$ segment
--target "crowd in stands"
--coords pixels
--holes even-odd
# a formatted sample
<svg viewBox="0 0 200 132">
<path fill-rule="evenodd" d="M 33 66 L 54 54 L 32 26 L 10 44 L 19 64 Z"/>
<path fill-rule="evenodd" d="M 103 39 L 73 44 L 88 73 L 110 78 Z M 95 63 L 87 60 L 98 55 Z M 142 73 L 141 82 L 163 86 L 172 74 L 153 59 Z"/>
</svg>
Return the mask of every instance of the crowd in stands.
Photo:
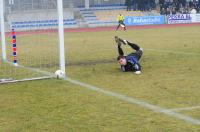
<svg viewBox="0 0 200 132">
<path fill-rule="evenodd" d="M 127 11 L 131 11 L 131 9 L 135 11 L 136 10 L 144 11 L 148 11 L 156 8 L 156 5 L 155 0 L 126 0 L 125 3 L 125 4 L 127 7 Z"/>
<path fill-rule="evenodd" d="M 200 13 L 200 0 L 156 0 L 126 0 L 125 2 L 126 8 L 127 6 L 127 11 L 132 11 L 130 10 L 137 11 L 135 10 L 144 11 L 149 11 L 158 9 L 159 10 L 161 15 L 178 14 L 191 14 Z"/>
<path fill-rule="evenodd" d="M 175 0 L 171 1 L 161 0 L 159 1 L 160 7 L 160 14 L 163 15 L 178 14 L 178 13 L 181 14 L 195 14 L 199 12 L 200 5 L 200 1 L 198 0 L 199 1 L 195 0 L 191 1 L 181 0 Z"/>
</svg>

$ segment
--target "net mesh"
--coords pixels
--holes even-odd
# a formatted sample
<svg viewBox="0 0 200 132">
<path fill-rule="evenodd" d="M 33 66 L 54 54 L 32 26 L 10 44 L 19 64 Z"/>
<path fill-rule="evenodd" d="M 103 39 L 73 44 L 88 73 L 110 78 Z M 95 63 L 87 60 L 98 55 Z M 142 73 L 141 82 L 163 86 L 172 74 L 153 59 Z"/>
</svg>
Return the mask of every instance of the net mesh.
<svg viewBox="0 0 200 132">
<path fill-rule="evenodd" d="M 58 37 L 58 17 L 56 8 L 50 9 L 45 6 L 40 5 L 40 9 L 34 10 L 28 10 L 24 11 L 29 4 L 25 2 L 23 7 L 18 5 L 23 1 L 16 1 L 13 3 L 9 3 L 6 7 L 7 10 L 8 8 L 12 9 L 8 12 L 6 12 L 5 18 L 6 41 L 6 45 L 7 61 L 1 61 L 0 70 L 0 79 L 10 78 L 15 79 L 20 79 L 33 78 L 45 76 L 42 72 L 36 72 L 39 71 L 47 71 L 53 73 L 59 68 L 59 57 L 58 42 L 59 44 Z M 47 0 L 42 3 L 37 2 L 34 4 L 41 4 L 46 5 Z M 51 5 L 52 1 L 49 1 L 49 5 Z M 35 5 L 30 4 L 35 8 Z"/>
<path fill-rule="evenodd" d="M 5 2 L 5 15 L 6 45 L 7 61 L 3 63 L 2 56 L 2 50 L 0 56 L 1 61 L 0 70 L 0 79 L 5 78 L 21 79 L 26 78 L 39 77 L 44 76 L 43 73 L 36 71 L 47 71 L 53 73 L 59 68 L 58 29 L 57 0 L 10 0 Z M 64 28 L 90 27 L 99 26 L 99 21 L 107 26 L 116 24 L 116 19 L 114 15 L 113 22 L 110 20 L 113 23 L 107 23 L 107 20 L 99 19 L 98 15 L 95 16 L 95 13 L 100 9 L 97 7 L 105 7 L 113 5 L 123 5 L 126 0 L 91 0 L 88 2 L 84 0 L 63 0 L 64 14 Z M 81 35 L 76 42 L 76 36 L 68 37 L 67 43 L 69 43 L 69 45 L 65 47 L 70 49 L 67 53 L 67 63 L 70 64 L 82 62 L 84 60 L 89 61 L 87 62 L 95 61 L 91 54 L 98 53 L 102 53 L 95 50 L 92 46 L 87 46 L 91 44 L 85 41 L 89 40 L 88 36 Z M 16 33 L 16 55 L 13 54 L 13 43 L 12 28 Z M 90 7 L 94 7 L 98 10 L 93 10 L 93 8 L 90 10 L 84 10 L 86 6 L 86 2 Z M 17 62 L 18 66 L 14 65 L 14 60 L 18 61 Z M 81 54 L 81 53 L 85 51 L 87 56 Z M 101 55 L 103 61 L 108 61 L 103 59 L 106 58 Z M 86 43 L 85 46 L 81 43 Z M 90 16 L 92 12 L 93 16 Z M 90 49 L 90 52 L 87 51 Z M 84 50 L 84 46 L 86 49 Z"/>
</svg>

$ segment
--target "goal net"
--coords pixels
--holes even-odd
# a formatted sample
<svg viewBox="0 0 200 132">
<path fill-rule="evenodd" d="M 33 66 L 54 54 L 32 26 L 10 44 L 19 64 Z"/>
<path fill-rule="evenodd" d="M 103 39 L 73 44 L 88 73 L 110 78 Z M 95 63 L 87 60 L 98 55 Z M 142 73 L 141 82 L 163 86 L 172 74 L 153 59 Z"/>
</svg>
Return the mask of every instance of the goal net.
<svg viewBox="0 0 200 132">
<path fill-rule="evenodd" d="M 62 30 L 59 30 L 58 26 L 60 21 L 59 17 L 57 7 L 59 3 L 55 0 L 43 0 L 39 1 L 25 0 L 11 0 L 7 1 L 3 0 L 0 0 L 4 4 L 2 11 L 4 11 L 3 16 L 1 23 L 1 38 L 3 41 L 4 33 L 5 31 L 5 43 L 1 40 L 0 51 L 0 82 L 11 81 L 18 80 L 18 81 L 47 78 L 52 77 L 54 72 L 60 68 L 60 53 L 61 47 L 59 48 L 60 39 L 59 35 Z M 73 18 L 73 12 L 68 13 L 69 18 Z"/>
</svg>

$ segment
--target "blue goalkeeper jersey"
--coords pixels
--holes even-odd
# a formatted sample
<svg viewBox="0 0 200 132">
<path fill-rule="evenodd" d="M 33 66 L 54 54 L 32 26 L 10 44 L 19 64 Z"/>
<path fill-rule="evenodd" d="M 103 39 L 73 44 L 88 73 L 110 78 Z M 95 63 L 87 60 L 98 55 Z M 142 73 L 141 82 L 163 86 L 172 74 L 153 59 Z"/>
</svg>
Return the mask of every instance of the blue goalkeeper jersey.
<svg viewBox="0 0 200 132">
<path fill-rule="evenodd" d="M 121 70 L 125 72 L 126 71 L 133 71 L 133 72 L 137 71 L 141 71 L 141 65 L 139 63 L 139 59 L 137 54 L 136 53 L 132 53 L 127 56 L 126 57 L 127 64 L 125 66 L 121 66 Z"/>
</svg>

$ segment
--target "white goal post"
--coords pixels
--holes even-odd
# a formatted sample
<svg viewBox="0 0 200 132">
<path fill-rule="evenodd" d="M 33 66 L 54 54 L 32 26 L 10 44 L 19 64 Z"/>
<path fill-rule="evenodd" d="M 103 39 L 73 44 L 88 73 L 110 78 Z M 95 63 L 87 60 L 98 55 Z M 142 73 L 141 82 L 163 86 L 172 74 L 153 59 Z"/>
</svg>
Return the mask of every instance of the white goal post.
<svg viewBox="0 0 200 132">
<path fill-rule="evenodd" d="M 59 19 L 59 46 L 60 52 L 59 50 L 60 56 L 60 68 L 65 74 L 65 55 L 64 40 L 64 28 L 63 19 L 64 21 L 63 12 L 63 1 L 61 0 L 57 0 L 58 17 Z"/>
<path fill-rule="evenodd" d="M 4 0 L 0 0 L 0 11 L 1 9 L 0 14 L 1 22 L 0 20 L 1 24 L 1 35 L 2 49 L 2 57 L 3 61 L 6 61 L 6 51 L 5 36 L 5 30 L 4 15 Z"/>
<path fill-rule="evenodd" d="M 58 14 L 49 13 L 46 19 L 40 20 L 44 17 L 35 16 L 35 18 L 30 18 L 30 20 L 26 20 L 26 16 L 21 14 L 22 18 L 17 17 L 18 13 L 12 13 L 17 16 L 10 19 L 6 21 L 10 25 L 10 29 L 5 29 L 6 26 L 5 21 L 5 0 L 0 0 L 0 19 L 1 24 L 0 25 L 1 31 L 0 64 L 0 84 L 4 83 L 26 81 L 43 79 L 55 77 L 54 72 L 59 69 L 65 73 L 65 57 L 64 34 L 64 26 L 63 19 L 64 21 L 63 12 L 63 0 L 57 0 L 57 9 L 51 9 Z M 13 41 L 15 45 L 15 49 L 9 44 L 11 40 L 10 35 L 13 28 L 15 29 L 17 34 L 16 41 Z M 49 25 L 41 24 L 43 22 L 55 22 L 53 29 L 51 23 Z M 19 59 L 17 66 L 13 64 L 13 57 Z M 15 50 L 17 55 L 13 56 L 12 50 Z M 38 25 L 34 24 L 38 21 Z M 47 13 L 50 11 L 46 11 Z"/>
</svg>

